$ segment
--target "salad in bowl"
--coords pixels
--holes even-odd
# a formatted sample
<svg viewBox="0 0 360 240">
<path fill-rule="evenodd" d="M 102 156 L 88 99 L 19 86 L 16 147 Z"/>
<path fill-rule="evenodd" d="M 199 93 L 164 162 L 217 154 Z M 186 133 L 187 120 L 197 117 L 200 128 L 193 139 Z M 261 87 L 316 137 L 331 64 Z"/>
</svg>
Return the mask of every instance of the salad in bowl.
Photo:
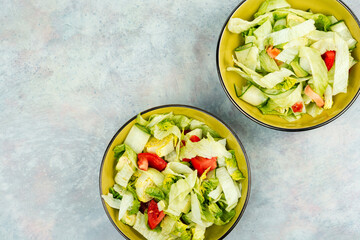
<svg viewBox="0 0 360 240">
<path fill-rule="evenodd" d="M 242 190 L 243 184 L 247 183 L 246 175 L 239 168 L 234 149 L 227 149 L 227 140 L 203 122 L 184 115 L 169 113 L 151 114 L 146 120 L 139 114 L 122 143 L 113 146 L 111 151 L 114 161 L 114 183 L 108 190 L 103 189 L 102 194 L 103 201 L 116 212 L 116 220 L 134 229 L 146 239 L 204 239 L 207 228 L 214 226 L 223 226 L 234 220 L 237 214 L 236 209 L 242 196 Z"/>
</svg>

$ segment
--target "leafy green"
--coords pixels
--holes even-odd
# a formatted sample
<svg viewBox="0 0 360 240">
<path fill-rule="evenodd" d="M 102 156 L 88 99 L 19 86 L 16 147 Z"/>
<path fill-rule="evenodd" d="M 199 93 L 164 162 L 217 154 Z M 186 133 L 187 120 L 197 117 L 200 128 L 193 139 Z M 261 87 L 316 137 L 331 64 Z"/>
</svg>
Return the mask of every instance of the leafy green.
<svg viewBox="0 0 360 240">
<path fill-rule="evenodd" d="M 137 115 L 136 121 L 137 123 L 143 126 L 149 125 L 148 124 L 149 122 L 142 117 L 140 113 Z"/>
<path fill-rule="evenodd" d="M 151 197 L 155 199 L 157 202 L 161 200 L 164 200 L 165 199 L 165 195 L 163 191 L 158 187 L 154 186 L 156 187 L 148 187 L 145 192 Z"/>
<path fill-rule="evenodd" d="M 302 57 L 306 59 L 309 63 L 311 70 L 313 78 L 313 82 L 311 88 L 321 97 L 324 93 L 328 84 L 328 74 L 327 76 L 328 71 L 324 61 L 323 60 L 318 50 L 308 47 L 303 47 L 301 48 L 300 49 L 300 55 L 301 59 Z M 349 60 L 348 56 L 348 52 L 347 55 L 347 59 Z"/>
<path fill-rule="evenodd" d="M 314 16 L 316 16 L 314 20 L 315 20 L 315 26 L 317 30 L 319 30 L 327 32 L 329 29 L 330 31 L 330 26 L 332 25 L 331 21 L 328 17 L 323 14 L 317 14 Z"/>
<path fill-rule="evenodd" d="M 162 187 L 163 192 L 166 194 L 168 194 L 170 191 L 171 185 L 175 183 L 178 179 L 178 177 L 174 175 L 170 174 L 167 174 L 164 179 Z"/>
<path fill-rule="evenodd" d="M 229 152 L 231 153 L 232 157 L 230 158 L 225 158 L 226 163 L 226 167 L 229 173 L 233 180 L 238 181 L 244 179 L 246 179 L 245 178 L 241 171 L 239 170 L 234 150 L 230 150 Z"/>
<path fill-rule="evenodd" d="M 220 208 L 216 203 L 210 203 L 208 207 L 208 208 L 212 215 L 216 218 L 220 217 L 223 213 L 223 212 Z"/>
<path fill-rule="evenodd" d="M 256 17 L 261 16 L 261 15 L 272 11 L 278 9 L 285 8 L 289 8 L 290 6 L 290 4 L 285 0 L 265 0 L 260 6 L 257 12 L 256 12 L 254 16 Z"/>
<path fill-rule="evenodd" d="M 225 157 L 231 157 L 231 154 L 227 151 L 225 146 L 220 143 L 216 141 L 208 134 L 207 138 L 202 138 L 199 142 L 195 142 L 187 141 L 185 146 L 181 148 L 180 157 L 180 159 L 186 158 L 189 159 L 199 156 L 207 158 L 218 157 L 224 156 Z"/>
<path fill-rule="evenodd" d="M 122 197 L 122 196 L 111 187 L 110 186 L 109 191 L 113 196 L 113 198 L 118 199 L 120 199 L 121 201 Z"/>
<path fill-rule="evenodd" d="M 236 212 L 235 209 L 232 209 L 232 210 L 228 212 L 224 210 L 222 213 L 222 215 L 218 218 L 215 219 L 214 224 L 217 225 L 224 225 L 231 221 L 231 219 L 235 216 Z"/>
<path fill-rule="evenodd" d="M 204 123 L 200 121 L 193 119 L 190 123 L 190 130 L 194 130 L 194 129 L 198 128 L 202 130 L 202 135 L 207 137 L 208 133 L 213 137 L 216 138 L 221 136 L 214 130 Z"/>
</svg>

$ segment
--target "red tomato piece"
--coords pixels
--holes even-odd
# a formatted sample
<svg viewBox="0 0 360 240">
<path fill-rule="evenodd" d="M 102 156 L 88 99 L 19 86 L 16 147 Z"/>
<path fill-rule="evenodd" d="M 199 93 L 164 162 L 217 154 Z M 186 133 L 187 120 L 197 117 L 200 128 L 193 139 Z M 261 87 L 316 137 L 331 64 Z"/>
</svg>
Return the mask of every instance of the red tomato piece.
<svg viewBox="0 0 360 240">
<path fill-rule="evenodd" d="M 146 171 L 148 170 L 148 164 L 149 166 L 148 161 L 146 158 L 142 157 L 140 157 L 142 158 L 138 157 L 138 165 L 139 169 Z"/>
<path fill-rule="evenodd" d="M 328 70 L 329 72 L 330 70 L 333 66 L 335 59 L 336 55 L 336 51 L 329 51 L 325 52 L 322 56 L 322 58 L 324 61 Z"/>
<path fill-rule="evenodd" d="M 302 112 L 303 106 L 303 102 L 299 102 L 295 103 L 292 107 L 292 109 L 294 113 L 298 112 Z"/>
<path fill-rule="evenodd" d="M 162 220 L 165 216 L 165 214 L 162 210 L 161 213 L 158 208 L 157 203 L 153 200 L 151 200 L 148 207 L 148 222 L 149 226 L 151 229 L 155 229 L 156 227 Z"/>
<path fill-rule="evenodd" d="M 198 176 L 201 176 L 205 170 L 209 168 L 210 166 L 210 171 L 215 169 L 217 166 L 217 157 L 210 158 L 206 158 L 198 156 L 195 157 L 191 159 L 191 163 L 198 173 Z"/>
<path fill-rule="evenodd" d="M 194 135 L 193 135 L 188 139 L 192 142 L 199 142 L 200 140 L 200 138 L 198 136 Z"/>
<path fill-rule="evenodd" d="M 191 159 L 185 158 L 183 158 L 182 161 L 189 162 L 191 161 Z"/>
<path fill-rule="evenodd" d="M 273 46 L 269 46 L 271 47 L 268 47 L 266 51 L 269 56 L 273 59 L 275 59 L 281 52 L 282 51 L 276 48 L 273 48 Z"/>
<path fill-rule="evenodd" d="M 140 168 L 140 164 L 141 166 L 145 166 L 145 163 L 143 162 L 148 162 L 148 166 L 152 167 L 158 170 L 159 171 L 161 171 L 165 169 L 167 165 L 167 162 L 155 154 L 151 153 L 139 153 L 138 156 L 138 164 L 139 168 L 143 170 L 147 170 L 147 168 L 145 169 Z"/>
</svg>

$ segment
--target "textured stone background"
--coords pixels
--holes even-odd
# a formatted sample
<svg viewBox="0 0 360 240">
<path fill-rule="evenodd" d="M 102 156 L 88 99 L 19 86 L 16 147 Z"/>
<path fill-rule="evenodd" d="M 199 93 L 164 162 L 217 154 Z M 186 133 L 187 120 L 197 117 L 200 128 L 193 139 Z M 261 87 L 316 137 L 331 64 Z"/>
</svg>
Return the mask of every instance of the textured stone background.
<svg viewBox="0 0 360 240">
<path fill-rule="evenodd" d="M 226 239 L 360 239 L 360 158 L 359 100 L 342 117 L 329 125 L 313 131 L 297 133 L 285 133 L 266 129 L 249 120 L 233 107 L 220 86 L 215 66 L 215 53 L 218 36 L 225 19 L 240 0 L 219 1 L 215 0 L 201 1 L 139 1 L 110 0 L 92 1 L 50 0 L 2 0 L 0 12 L 0 90 L 0 239 L 123 239 L 110 223 L 102 207 L 98 190 L 98 175 L 103 152 L 115 132 L 130 118 L 139 112 L 153 106 L 171 103 L 189 104 L 208 110 L 221 118 L 234 128 L 246 148 L 252 166 L 252 192 L 249 204 L 242 220 Z M 345 1 L 360 17 L 360 3 L 356 0 Z"/>
</svg>

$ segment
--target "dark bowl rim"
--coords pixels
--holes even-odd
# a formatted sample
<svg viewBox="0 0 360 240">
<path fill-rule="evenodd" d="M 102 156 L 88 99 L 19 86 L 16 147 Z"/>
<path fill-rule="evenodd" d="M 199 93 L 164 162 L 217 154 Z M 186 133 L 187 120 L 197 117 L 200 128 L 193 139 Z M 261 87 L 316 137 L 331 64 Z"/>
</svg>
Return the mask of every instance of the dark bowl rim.
<svg viewBox="0 0 360 240">
<path fill-rule="evenodd" d="M 229 92 L 224 83 L 224 80 L 221 74 L 219 63 L 219 54 L 220 44 L 226 27 L 228 22 L 235 12 L 238 9 L 248 0 L 244 0 L 235 7 L 226 20 L 221 30 L 218 41 L 216 52 L 216 61 L 217 71 L 220 83 L 225 92 L 227 96 L 236 108 L 248 118 L 260 125 L 268 128 L 274 130 L 289 132 L 298 132 L 312 130 L 326 125 L 330 123 L 338 118 L 346 112 L 353 104 L 356 100 L 360 94 L 360 87 L 353 98 L 348 105 L 337 114 L 333 117 L 324 122 L 318 124 L 313 126 L 301 128 L 288 128 L 278 127 L 265 123 L 258 119 L 252 116 L 240 107 L 236 102 L 231 96 Z M 356 22 L 360 29 L 360 21 L 350 8 L 346 4 L 340 0 L 334 0 L 339 3 L 349 12 Z"/>
<path fill-rule="evenodd" d="M 239 215 L 233 225 L 229 229 L 219 240 L 223 239 L 233 230 L 240 220 L 244 213 L 248 203 L 250 197 L 251 187 L 251 172 L 249 160 L 244 147 L 237 135 L 230 126 L 229 126 L 223 121 L 219 118 L 213 114 L 205 110 L 192 106 L 180 104 L 168 104 L 166 105 L 162 105 L 151 108 L 141 112 L 140 114 L 144 114 L 155 110 L 163 108 L 172 107 L 187 108 L 196 110 L 204 113 L 214 118 L 226 127 L 235 138 L 241 149 L 243 153 L 245 160 L 247 168 L 248 174 L 248 189 L 243 207 Z M 105 201 L 101 198 L 102 192 L 102 172 L 105 159 L 109 151 L 112 144 L 116 138 L 125 127 L 131 122 L 136 119 L 137 115 L 135 115 L 122 126 L 114 135 L 109 143 L 103 156 L 100 168 L 99 181 L 99 188 L 100 198 L 104 209 L 108 218 L 114 227 L 125 239 L 130 240 L 118 227 L 113 220 L 110 215 L 105 204 Z"/>
</svg>

